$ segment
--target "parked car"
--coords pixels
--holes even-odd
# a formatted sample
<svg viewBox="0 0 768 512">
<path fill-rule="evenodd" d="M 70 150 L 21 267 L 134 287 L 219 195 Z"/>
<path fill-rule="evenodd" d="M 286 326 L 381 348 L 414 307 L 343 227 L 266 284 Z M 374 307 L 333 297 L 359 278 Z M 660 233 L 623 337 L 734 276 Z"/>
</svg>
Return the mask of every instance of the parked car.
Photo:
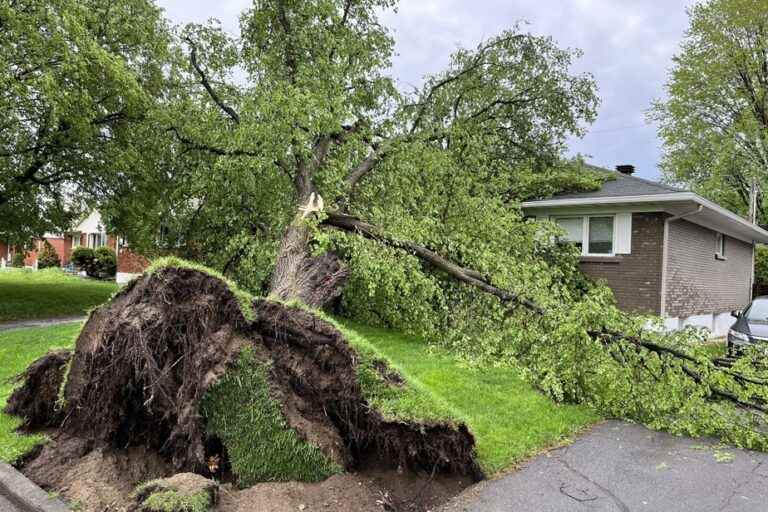
<svg viewBox="0 0 768 512">
<path fill-rule="evenodd" d="M 736 353 L 746 346 L 758 343 L 765 343 L 768 348 L 768 295 L 755 298 L 743 311 L 736 310 L 731 313 L 737 320 L 731 327 L 728 333 L 727 340 L 728 354 Z"/>
</svg>

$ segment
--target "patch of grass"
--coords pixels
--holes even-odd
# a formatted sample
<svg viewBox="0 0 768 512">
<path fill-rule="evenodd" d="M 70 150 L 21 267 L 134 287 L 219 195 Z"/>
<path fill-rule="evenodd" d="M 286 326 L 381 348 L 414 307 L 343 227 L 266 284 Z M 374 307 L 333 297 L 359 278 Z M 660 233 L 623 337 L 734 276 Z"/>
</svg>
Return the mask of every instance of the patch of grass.
<svg viewBox="0 0 768 512">
<path fill-rule="evenodd" d="M 270 397 L 267 379 L 267 366 L 257 360 L 252 349 L 247 348 L 242 353 L 235 367 L 228 371 L 222 379 L 207 392 L 202 401 L 201 410 L 207 421 L 208 433 L 218 436 L 226 446 L 233 472 L 237 475 L 239 485 L 243 488 L 264 481 L 319 481 L 341 471 L 340 467 L 327 459 L 320 449 L 301 439 L 285 420 L 277 402 Z"/>
<path fill-rule="evenodd" d="M 113 282 L 91 280 L 68 275 L 59 269 L 48 269 L 37 271 L 14 269 L 0 270 L 0 322 L 86 314 L 90 309 L 107 301 L 117 289 L 117 285 Z"/>
<path fill-rule="evenodd" d="M 238 287 L 238 285 L 219 272 L 203 265 L 176 257 L 161 257 L 153 261 L 151 265 L 147 268 L 146 273 L 151 274 L 165 268 L 182 268 L 194 270 L 207 274 L 224 282 L 236 298 L 240 306 L 241 311 L 246 320 L 251 321 L 255 321 L 255 314 L 253 310 L 253 303 L 254 297 L 248 292 Z"/>
<path fill-rule="evenodd" d="M 716 341 L 707 343 L 701 346 L 701 350 L 709 357 L 712 358 L 725 357 L 727 350 L 725 340 L 716 340 Z"/>
<path fill-rule="evenodd" d="M 480 368 L 462 365 L 445 351 L 429 347 L 424 343 L 394 331 L 360 325 L 347 320 L 335 322 L 356 349 L 387 361 L 405 380 L 412 391 L 399 396 L 388 394 L 371 397 L 371 401 L 388 415 L 405 419 L 433 420 L 440 417 L 465 422 L 475 437 L 480 465 L 487 474 L 491 475 L 560 442 L 601 419 L 593 410 L 582 406 L 557 404 L 535 390 L 518 376 L 514 370 L 507 368 L 486 367 Z M 368 387 L 368 392 L 376 392 L 375 387 Z"/>
<path fill-rule="evenodd" d="M 61 348 L 72 348 L 81 326 L 79 322 L 54 326 L 0 331 L 0 410 L 3 409 L 16 384 L 9 382 L 10 379 L 24 371 L 28 365 L 51 350 Z M 22 422 L 19 418 L 0 413 L 0 460 L 9 463 L 13 463 L 30 451 L 36 446 L 47 439 L 42 435 L 23 435 L 15 432 Z"/>
<path fill-rule="evenodd" d="M 213 505 L 209 492 L 202 491 L 192 495 L 188 495 L 180 493 L 175 490 L 164 487 L 160 480 L 154 480 L 141 485 L 133 492 L 133 496 L 149 495 L 142 501 L 140 510 L 156 512 L 207 512 Z"/>
</svg>

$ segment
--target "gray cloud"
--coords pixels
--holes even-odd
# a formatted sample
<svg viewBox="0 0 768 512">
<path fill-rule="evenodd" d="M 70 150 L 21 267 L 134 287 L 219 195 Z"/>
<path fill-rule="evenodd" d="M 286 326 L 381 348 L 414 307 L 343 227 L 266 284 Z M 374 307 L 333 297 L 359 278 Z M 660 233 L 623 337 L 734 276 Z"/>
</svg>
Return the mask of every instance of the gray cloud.
<svg viewBox="0 0 768 512">
<path fill-rule="evenodd" d="M 574 71 L 593 73 L 597 82 L 602 102 L 598 119 L 584 139 L 570 141 L 571 152 L 589 155 L 594 163 L 610 167 L 620 163 L 634 163 L 642 177 L 658 178 L 657 164 L 660 158 L 660 146 L 655 127 L 645 124 L 645 113 L 653 99 L 663 96 L 663 87 L 671 61 L 687 25 L 686 8 L 692 0 L 403 0 L 396 11 L 384 13 L 383 20 L 393 31 L 396 41 L 396 53 L 392 72 L 402 86 L 418 85 L 425 74 L 439 71 L 448 63 L 449 54 L 458 47 L 474 47 L 482 40 L 510 27 L 517 21 L 526 20 L 531 33 L 551 36 L 562 46 L 582 49 L 585 55 L 574 65 Z M 250 5 L 250 0 L 158 0 L 173 23 L 202 22 L 209 18 L 219 18 L 228 31 L 237 32 L 239 13 Z"/>
</svg>

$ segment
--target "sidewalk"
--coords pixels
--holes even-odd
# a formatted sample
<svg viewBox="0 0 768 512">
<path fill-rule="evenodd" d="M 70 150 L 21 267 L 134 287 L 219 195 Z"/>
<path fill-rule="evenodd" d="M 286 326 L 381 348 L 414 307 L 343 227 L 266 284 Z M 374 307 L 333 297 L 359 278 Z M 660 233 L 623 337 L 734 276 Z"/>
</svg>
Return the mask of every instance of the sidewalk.
<svg viewBox="0 0 768 512">
<path fill-rule="evenodd" d="M 76 322 L 84 322 L 87 318 L 87 316 L 68 316 L 66 317 L 62 317 L 43 319 L 36 319 L 22 320 L 0 323 L 0 331 L 32 327 L 44 327 Z"/>
</svg>

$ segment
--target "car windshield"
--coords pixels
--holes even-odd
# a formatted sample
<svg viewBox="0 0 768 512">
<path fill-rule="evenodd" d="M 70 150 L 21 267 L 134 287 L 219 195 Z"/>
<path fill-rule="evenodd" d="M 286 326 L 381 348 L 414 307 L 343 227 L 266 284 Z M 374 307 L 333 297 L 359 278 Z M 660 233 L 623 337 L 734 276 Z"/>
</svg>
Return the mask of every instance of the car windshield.
<svg viewBox="0 0 768 512">
<path fill-rule="evenodd" d="M 753 302 L 745 313 L 746 319 L 752 321 L 768 322 L 768 300 L 757 300 Z"/>
</svg>

